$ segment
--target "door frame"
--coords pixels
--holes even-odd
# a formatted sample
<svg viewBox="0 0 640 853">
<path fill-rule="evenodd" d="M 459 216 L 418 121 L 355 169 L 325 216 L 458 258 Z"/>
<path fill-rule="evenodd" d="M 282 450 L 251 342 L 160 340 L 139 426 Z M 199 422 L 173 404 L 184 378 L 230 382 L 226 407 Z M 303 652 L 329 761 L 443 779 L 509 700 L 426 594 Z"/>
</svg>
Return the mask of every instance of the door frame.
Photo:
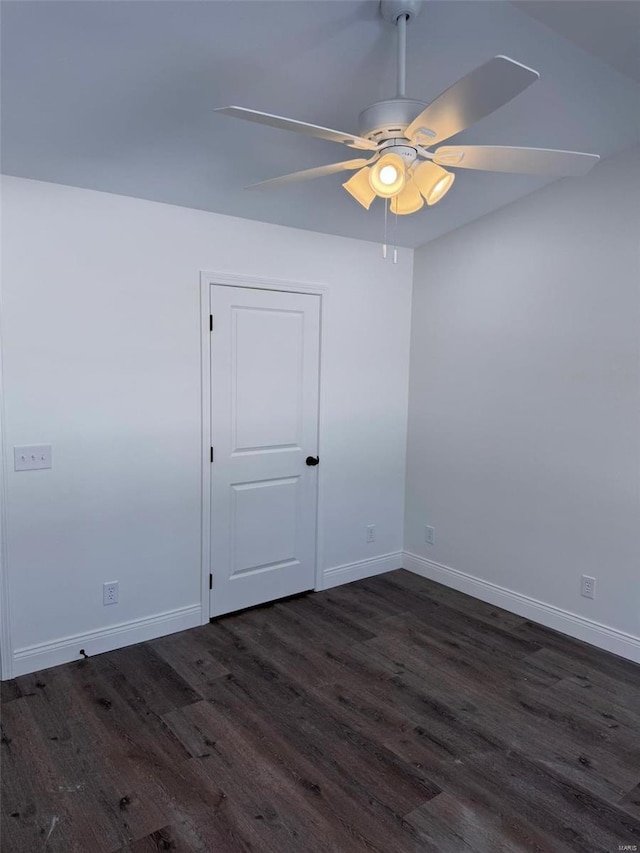
<svg viewBox="0 0 640 853">
<path fill-rule="evenodd" d="M 324 385 L 327 330 L 327 316 L 329 288 L 322 284 L 267 278 L 224 272 L 200 271 L 201 366 L 201 534 L 201 602 L 202 606 L 201 623 L 208 624 L 210 617 L 210 599 L 209 576 L 212 571 L 211 560 L 211 494 L 213 474 L 210 458 L 211 436 L 211 374 L 210 287 L 217 285 L 315 295 L 320 296 L 320 329 L 318 425 L 318 455 L 323 458 L 324 416 Z M 315 565 L 315 590 L 321 589 L 324 566 L 324 485 L 323 466 L 319 465 L 317 471 L 316 542 Z"/>
</svg>

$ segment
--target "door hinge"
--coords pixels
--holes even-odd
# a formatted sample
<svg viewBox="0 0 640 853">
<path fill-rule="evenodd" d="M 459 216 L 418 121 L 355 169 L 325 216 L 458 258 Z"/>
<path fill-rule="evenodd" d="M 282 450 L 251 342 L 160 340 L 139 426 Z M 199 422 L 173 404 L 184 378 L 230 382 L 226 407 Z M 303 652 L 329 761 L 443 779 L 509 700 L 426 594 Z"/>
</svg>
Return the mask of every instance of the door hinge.
<svg viewBox="0 0 640 853">
<path fill-rule="evenodd" d="M 210 462 L 213 463 L 214 459 L 214 450 L 212 446 L 210 449 Z"/>
<path fill-rule="evenodd" d="M 209 588 L 211 591 L 213 584 L 213 576 L 211 572 L 209 575 Z"/>
<path fill-rule="evenodd" d="M 210 314 L 210 331 L 213 331 L 213 314 Z"/>
</svg>

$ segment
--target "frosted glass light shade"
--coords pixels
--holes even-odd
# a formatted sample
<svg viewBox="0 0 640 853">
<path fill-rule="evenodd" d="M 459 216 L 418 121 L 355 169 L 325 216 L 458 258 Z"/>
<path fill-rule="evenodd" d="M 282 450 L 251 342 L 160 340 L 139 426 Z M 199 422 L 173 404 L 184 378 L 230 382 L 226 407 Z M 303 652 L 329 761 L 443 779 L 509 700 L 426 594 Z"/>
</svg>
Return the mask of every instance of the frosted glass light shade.
<svg viewBox="0 0 640 853">
<path fill-rule="evenodd" d="M 369 177 L 369 182 L 376 195 L 383 198 L 390 198 L 398 194 L 403 188 L 405 184 L 405 167 L 404 160 L 397 154 L 389 153 L 382 156 L 374 166 L 370 168 Z"/>
<path fill-rule="evenodd" d="M 404 215 L 414 213 L 423 207 L 424 201 L 418 188 L 413 180 L 409 180 L 405 185 L 404 189 L 397 195 L 391 199 L 390 205 L 390 209 L 393 214 Z"/>
<path fill-rule="evenodd" d="M 430 161 L 424 161 L 412 172 L 412 179 L 424 197 L 428 205 L 432 206 L 442 199 L 451 187 L 455 178 L 455 175 Z"/>
<path fill-rule="evenodd" d="M 370 184 L 369 173 L 372 167 L 364 167 L 358 171 L 347 181 L 342 185 L 367 211 L 376 195 Z"/>
</svg>

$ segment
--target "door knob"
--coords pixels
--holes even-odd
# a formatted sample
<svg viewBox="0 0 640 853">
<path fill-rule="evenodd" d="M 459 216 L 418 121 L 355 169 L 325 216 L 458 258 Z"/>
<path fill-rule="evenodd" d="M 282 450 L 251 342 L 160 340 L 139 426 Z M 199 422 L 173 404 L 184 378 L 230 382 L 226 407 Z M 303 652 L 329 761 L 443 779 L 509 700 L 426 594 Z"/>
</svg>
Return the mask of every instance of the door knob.
<svg viewBox="0 0 640 853">
<path fill-rule="evenodd" d="M 306 465 L 309 466 L 317 466 L 319 463 L 319 457 L 308 456 L 306 459 Z"/>
</svg>

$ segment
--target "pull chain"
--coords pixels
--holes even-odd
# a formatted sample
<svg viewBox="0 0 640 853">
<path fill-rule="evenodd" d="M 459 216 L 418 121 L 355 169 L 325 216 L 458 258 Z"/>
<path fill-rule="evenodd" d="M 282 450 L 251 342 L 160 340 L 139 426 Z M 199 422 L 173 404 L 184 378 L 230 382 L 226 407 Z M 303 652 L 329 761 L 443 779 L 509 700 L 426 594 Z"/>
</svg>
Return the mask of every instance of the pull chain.
<svg viewBox="0 0 640 853">
<path fill-rule="evenodd" d="M 387 201 L 388 200 L 384 199 L 384 232 L 383 255 L 383 259 L 386 259 L 387 255 Z"/>
<path fill-rule="evenodd" d="M 397 248 L 397 235 L 398 215 L 396 211 L 395 215 L 394 234 L 393 264 L 397 264 L 398 253 Z"/>
</svg>

